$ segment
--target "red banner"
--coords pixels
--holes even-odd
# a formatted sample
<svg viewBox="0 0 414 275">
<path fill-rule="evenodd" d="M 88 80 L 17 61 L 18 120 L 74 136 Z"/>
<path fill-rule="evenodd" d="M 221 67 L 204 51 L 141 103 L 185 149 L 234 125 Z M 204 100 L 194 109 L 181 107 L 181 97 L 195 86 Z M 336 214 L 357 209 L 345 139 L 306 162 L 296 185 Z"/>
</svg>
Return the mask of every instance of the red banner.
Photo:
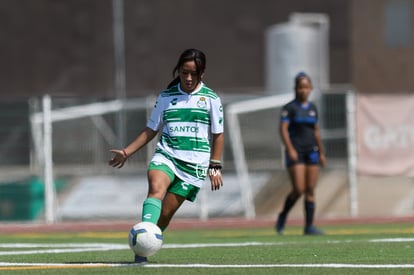
<svg viewBox="0 0 414 275">
<path fill-rule="evenodd" d="M 410 95 L 395 95 L 391 96 L 379 95 L 358 95 L 357 100 L 356 118 L 357 120 L 357 131 L 358 157 L 359 173 L 367 175 L 380 175 L 393 176 L 397 175 L 414 176 L 414 96 Z"/>
</svg>

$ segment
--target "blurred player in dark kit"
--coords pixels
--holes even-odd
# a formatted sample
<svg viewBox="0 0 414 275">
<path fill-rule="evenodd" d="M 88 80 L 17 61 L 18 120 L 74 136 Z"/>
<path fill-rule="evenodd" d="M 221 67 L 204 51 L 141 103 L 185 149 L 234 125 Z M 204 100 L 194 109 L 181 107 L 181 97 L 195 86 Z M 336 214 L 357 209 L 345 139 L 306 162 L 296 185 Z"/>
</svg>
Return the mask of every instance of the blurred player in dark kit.
<svg viewBox="0 0 414 275">
<path fill-rule="evenodd" d="M 326 161 L 318 125 L 318 112 L 315 104 L 308 100 L 312 89 L 312 85 L 311 78 L 306 74 L 302 72 L 295 77 L 295 99 L 283 106 L 280 119 L 280 134 L 286 150 L 286 164 L 292 184 L 292 190 L 287 196 L 282 210 L 279 214 L 276 222 L 275 229 L 279 234 L 283 234 L 288 214 L 299 198 L 304 195 L 305 224 L 304 231 L 304 235 L 320 235 L 324 233 L 313 225 L 315 209 L 315 196 L 314 192 L 317 182 L 319 170 L 319 165 L 324 166 Z"/>
</svg>

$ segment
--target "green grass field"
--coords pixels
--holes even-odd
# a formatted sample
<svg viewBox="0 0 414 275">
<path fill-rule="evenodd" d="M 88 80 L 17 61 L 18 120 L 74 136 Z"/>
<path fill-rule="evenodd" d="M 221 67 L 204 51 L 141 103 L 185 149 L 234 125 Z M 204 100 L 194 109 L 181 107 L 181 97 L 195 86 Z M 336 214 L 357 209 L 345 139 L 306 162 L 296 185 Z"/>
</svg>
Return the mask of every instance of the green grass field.
<svg viewBox="0 0 414 275">
<path fill-rule="evenodd" d="M 127 239 L 128 232 L 90 232 L 68 233 L 25 233 L 0 235 L 0 274 L 240 274 L 393 274 L 414 274 L 414 224 L 404 223 L 404 224 L 348 225 L 322 227 L 327 234 L 323 236 L 303 236 L 301 227 L 289 226 L 286 230 L 286 235 L 282 236 L 276 235 L 272 228 L 172 230 L 164 232 L 164 248 L 150 259 L 150 263 L 145 266 L 133 265 L 133 255 L 128 246 Z"/>
</svg>

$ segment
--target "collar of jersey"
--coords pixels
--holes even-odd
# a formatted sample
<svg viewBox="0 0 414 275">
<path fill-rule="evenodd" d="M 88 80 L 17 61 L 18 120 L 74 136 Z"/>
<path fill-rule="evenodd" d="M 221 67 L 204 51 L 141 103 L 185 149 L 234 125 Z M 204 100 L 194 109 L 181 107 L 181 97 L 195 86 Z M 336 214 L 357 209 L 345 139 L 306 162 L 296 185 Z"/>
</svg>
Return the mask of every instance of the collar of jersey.
<svg viewBox="0 0 414 275">
<path fill-rule="evenodd" d="M 195 94 L 201 90 L 203 88 L 204 84 L 203 82 L 200 82 L 201 85 L 196 89 L 193 92 L 189 93 L 186 92 L 181 89 L 181 86 L 179 82 L 178 86 L 178 90 L 182 93 L 187 95 L 191 95 Z"/>
<path fill-rule="evenodd" d="M 305 103 L 301 103 L 299 100 L 295 99 L 296 104 L 298 105 L 303 109 L 308 109 L 310 105 L 310 102 L 308 101 Z"/>
</svg>

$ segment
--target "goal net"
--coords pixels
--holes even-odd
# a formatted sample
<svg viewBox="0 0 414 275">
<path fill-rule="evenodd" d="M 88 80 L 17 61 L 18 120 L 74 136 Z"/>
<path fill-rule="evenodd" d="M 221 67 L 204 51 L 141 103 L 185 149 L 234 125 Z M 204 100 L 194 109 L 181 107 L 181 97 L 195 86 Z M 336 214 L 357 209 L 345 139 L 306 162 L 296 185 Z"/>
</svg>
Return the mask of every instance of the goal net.
<svg viewBox="0 0 414 275">
<path fill-rule="evenodd" d="M 152 109 L 155 99 L 151 97 L 130 99 L 124 102 L 117 100 L 86 100 L 63 98 L 52 98 L 46 96 L 39 100 L 32 100 L 31 105 L 32 113 L 30 117 L 33 142 L 31 165 L 33 173 L 39 176 L 45 184 L 45 220 L 49 222 L 72 219 L 101 219 L 138 218 L 140 202 L 146 198 L 147 188 L 146 169 L 154 150 L 156 139 L 134 155 L 122 169 L 114 169 L 107 164 L 111 156 L 109 149 L 124 146 L 133 140 L 141 129 L 145 127 L 148 115 Z M 242 216 L 253 219 L 256 215 L 254 200 L 255 196 L 266 182 L 270 172 L 283 167 L 283 152 L 278 130 L 280 108 L 293 98 L 293 93 L 269 96 L 222 96 L 225 112 L 226 139 L 224 157 L 225 188 L 219 192 L 211 193 L 208 188 L 203 188 L 196 202 L 188 206 L 184 204 L 177 214 L 186 217 L 196 217 L 204 219 L 210 216 Z M 330 116 L 330 124 L 325 126 L 324 142 L 331 157 L 336 156 L 345 160 L 347 156 L 345 117 L 337 116 L 344 113 L 344 94 L 339 94 L 339 104 L 334 105 L 336 95 L 324 95 L 323 113 Z M 119 130 L 124 130 L 125 140 L 119 143 L 120 137 Z M 122 129 L 118 128 L 119 123 L 126 126 Z"/>
<path fill-rule="evenodd" d="M 62 217 L 62 213 L 58 213 L 63 209 L 58 199 L 65 196 L 65 192 L 57 196 L 56 178 L 69 180 L 75 176 L 87 176 L 106 175 L 110 171 L 107 164 L 110 157 L 109 149 L 116 148 L 121 145 L 125 146 L 126 140 L 137 133 L 138 129 L 143 129 L 146 123 L 148 113 L 155 101 L 153 97 L 133 99 L 127 101 L 113 100 L 108 101 L 67 98 L 53 98 L 53 101 L 49 96 L 45 96 L 41 99 L 33 99 L 30 104 L 31 110 L 30 120 L 33 144 L 31 160 L 31 168 L 32 172 L 42 178 L 45 184 L 45 218 L 47 222 L 53 222 Z M 147 146 L 147 150 L 143 150 L 134 155 L 129 161 L 129 165 L 122 169 L 122 175 L 144 171 L 153 145 L 152 143 Z M 109 194 L 113 190 L 101 182 L 99 189 L 108 189 Z M 126 125 L 125 129 L 118 129 L 119 124 Z M 75 185 L 66 184 L 66 190 L 71 188 Z M 98 192 L 87 189 L 83 192 Z M 116 132 L 120 130 L 125 131 L 122 133 Z M 128 136 L 122 140 L 122 136 Z M 116 212 L 112 215 L 117 216 Z"/>
</svg>

